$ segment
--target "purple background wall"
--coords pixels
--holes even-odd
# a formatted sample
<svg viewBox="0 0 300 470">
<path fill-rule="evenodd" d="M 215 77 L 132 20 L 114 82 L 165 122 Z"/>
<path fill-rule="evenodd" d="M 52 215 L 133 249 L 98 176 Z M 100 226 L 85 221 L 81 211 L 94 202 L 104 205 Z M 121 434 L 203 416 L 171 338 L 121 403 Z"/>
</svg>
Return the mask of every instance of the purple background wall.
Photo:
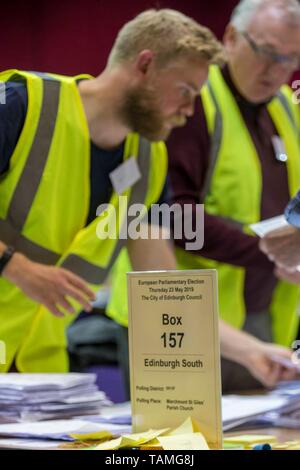
<svg viewBox="0 0 300 470">
<path fill-rule="evenodd" d="M 83 72 L 98 74 L 104 66 L 110 49 L 117 32 L 124 23 L 143 10 L 152 7 L 168 7 L 177 9 L 193 17 L 210 28 L 221 38 L 232 8 L 238 0 L 213 0 L 209 1 L 199 0 L 171 0 L 167 1 L 159 0 L 131 0 L 127 2 L 119 0 L 53 0 L 49 1 L 23 0 L 10 0 L 10 2 L 1 2 L 0 53 L 0 70 L 11 68 L 18 68 L 72 74 Z"/>
</svg>

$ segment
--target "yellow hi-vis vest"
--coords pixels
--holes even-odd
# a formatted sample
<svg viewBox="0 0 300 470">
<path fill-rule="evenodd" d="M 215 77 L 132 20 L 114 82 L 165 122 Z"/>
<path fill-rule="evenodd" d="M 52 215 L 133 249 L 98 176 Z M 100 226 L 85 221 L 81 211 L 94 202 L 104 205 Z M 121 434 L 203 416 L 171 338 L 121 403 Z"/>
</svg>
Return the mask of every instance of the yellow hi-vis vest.
<svg viewBox="0 0 300 470">
<path fill-rule="evenodd" d="M 260 161 L 253 143 L 235 100 L 223 79 L 221 72 L 217 66 L 211 66 L 208 81 L 201 92 L 202 99 L 211 140 L 211 173 L 205 193 L 205 208 L 208 213 L 225 217 L 238 222 L 248 231 L 248 224 L 260 221 L 260 213 L 262 182 Z M 203 258 L 185 250 L 176 249 L 178 269 L 218 269 L 219 298 L 221 318 L 239 329 L 243 326 L 245 316 L 244 289 L 245 269 Z M 300 164 L 299 121 L 298 110 L 291 102 L 291 90 L 285 85 L 276 98 L 269 103 L 268 110 L 280 136 L 284 141 L 288 156 L 288 171 L 290 195 L 294 195 L 300 186 Z M 284 282 L 278 282 L 274 292 L 270 312 L 272 316 L 273 337 L 276 342 L 290 347 L 297 331 L 298 321 L 296 312 L 299 295 L 299 288 Z M 123 250 L 112 270 L 112 294 L 107 309 L 108 315 L 124 326 L 128 326 L 128 318 L 126 292 L 126 272 L 131 270 L 127 253 Z"/>
<path fill-rule="evenodd" d="M 204 191 L 204 204 L 207 213 L 230 219 L 241 224 L 247 233 L 249 224 L 257 222 L 261 219 L 260 213 L 262 185 L 262 177 L 260 161 L 253 142 L 241 115 L 237 104 L 222 76 L 220 69 L 216 66 L 211 66 L 207 83 L 201 91 L 201 95 L 211 140 L 211 147 L 209 176 Z M 245 315 L 244 291 L 245 269 L 207 259 L 181 249 L 177 249 L 177 258 L 180 269 L 196 269 L 213 268 L 218 269 L 220 314 L 225 321 L 238 328 L 243 326 Z M 294 196 L 300 186 L 300 147 L 299 132 L 300 126 L 297 106 L 292 103 L 291 96 L 292 92 L 288 86 L 284 86 L 268 105 L 268 111 L 280 136 L 284 142 L 288 157 L 287 166 L 290 196 Z M 290 347 L 298 328 L 297 306 L 299 298 L 299 287 L 278 281 L 272 297 L 272 301 L 269 310 L 272 317 L 273 342 Z"/>
<path fill-rule="evenodd" d="M 164 184 L 167 170 L 167 156 L 165 146 L 162 142 L 152 144 L 135 134 L 128 135 L 124 148 L 124 160 L 130 157 L 137 157 L 141 175 L 140 181 L 121 194 L 128 197 L 127 204 L 119 202 L 119 195 L 114 191 L 106 211 L 85 227 L 89 208 L 90 192 L 90 140 L 87 122 L 76 83 L 79 78 L 92 78 L 88 76 L 70 77 L 32 73 L 15 70 L 0 73 L 0 81 L 23 80 L 27 83 L 28 107 L 24 125 L 10 161 L 9 171 L 0 178 L 0 240 L 11 245 L 34 261 L 50 265 L 59 265 L 74 272 L 86 280 L 94 290 L 99 289 L 126 240 L 105 237 L 106 229 L 113 217 L 117 224 L 116 235 L 124 222 L 128 204 L 143 203 L 148 207 L 157 200 Z M 74 319 L 74 315 L 67 315 L 64 319 L 55 317 L 43 306 L 33 301 L 12 283 L 0 276 L 0 340 L 5 343 L 6 363 L 0 365 L 0 371 L 7 371 L 14 359 L 19 372 L 64 372 L 68 370 L 65 329 Z M 78 313 L 81 306 L 72 301 Z M 101 227 L 99 234 L 99 220 Z"/>
</svg>

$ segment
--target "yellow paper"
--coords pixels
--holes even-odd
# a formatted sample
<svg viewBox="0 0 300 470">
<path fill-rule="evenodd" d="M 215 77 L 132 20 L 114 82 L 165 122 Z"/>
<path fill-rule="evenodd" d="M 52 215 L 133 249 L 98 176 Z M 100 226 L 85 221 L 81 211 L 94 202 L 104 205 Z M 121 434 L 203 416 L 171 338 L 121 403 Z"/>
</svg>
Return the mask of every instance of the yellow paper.
<svg viewBox="0 0 300 470">
<path fill-rule="evenodd" d="M 160 443 L 156 442 L 151 443 L 151 442 L 144 444 L 140 446 L 140 449 L 143 450 L 163 450 L 163 449 Z"/>
<path fill-rule="evenodd" d="M 190 417 L 188 417 L 181 425 L 172 431 L 166 434 L 170 436 L 177 435 L 181 435 L 188 434 L 196 432 L 201 432 L 200 427 L 196 420 Z"/>
<path fill-rule="evenodd" d="M 119 449 L 122 441 L 122 437 L 121 437 L 114 439 L 100 444 L 91 449 L 92 450 L 115 450 Z"/>
<path fill-rule="evenodd" d="M 241 444 L 248 445 L 263 443 L 273 443 L 277 442 L 277 440 L 276 436 L 268 435 L 240 435 L 238 436 L 227 437 L 224 439 L 224 443 L 237 443 Z"/>
<path fill-rule="evenodd" d="M 243 444 L 235 443 L 229 443 L 225 442 L 224 441 L 222 450 L 245 450 L 245 446 Z"/>
<path fill-rule="evenodd" d="M 111 441 L 100 444 L 95 447 L 95 450 L 115 450 L 121 448 L 125 448 L 138 447 L 143 444 L 147 443 L 154 440 L 154 439 L 168 431 L 168 428 L 160 430 L 150 430 L 146 432 L 127 435 L 125 435 L 119 438 L 111 440 Z"/>
<path fill-rule="evenodd" d="M 133 444 L 136 445 L 142 444 L 151 441 L 159 436 L 168 432 L 170 428 L 164 428 L 166 429 L 156 430 L 150 430 L 145 432 L 126 435 L 126 434 L 122 437 L 125 439 L 131 440 Z"/>
<path fill-rule="evenodd" d="M 290 446 L 286 449 L 289 450 L 300 450 L 300 445 L 296 445 L 292 446 Z"/>
<path fill-rule="evenodd" d="M 164 450 L 209 450 L 207 443 L 203 435 L 197 432 L 198 433 L 180 434 L 182 435 L 163 436 L 159 437 L 158 440 Z"/>
<path fill-rule="evenodd" d="M 273 446 L 272 445 L 273 450 L 288 450 L 289 446 L 285 444 L 277 444 Z"/>
<path fill-rule="evenodd" d="M 283 443 L 272 446 L 274 450 L 300 450 L 300 440 L 293 440 L 291 441 L 287 441 Z"/>
<path fill-rule="evenodd" d="M 122 448 L 126 448 L 139 447 L 144 450 L 156 449 L 173 450 L 209 450 L 208 445 L 203 435 L 199 430 L 199 425 L 195 420 L 189 417 L 178 427 L 171 432 L 169 428 L 158 430 L 151 430 L 141 433 L 127 434 L 115 439 L 99 444 L 92 449 L 95 450 L 116 450 Z M 98 435 L 97 438 L 99 438 L 99 433 L 93 433 Z"/>
<path fill-rule="evenodd" d="M 77 440 L 84 440 L 82 441 L 89 440 L 96 440 L 107 439 L 111 439 L 113 435 L 110 432 L 106 431 L 97 431 L 99 432 L 88 433 L 74 434 L 70 434 L 71 437 Z"/>
</svg>

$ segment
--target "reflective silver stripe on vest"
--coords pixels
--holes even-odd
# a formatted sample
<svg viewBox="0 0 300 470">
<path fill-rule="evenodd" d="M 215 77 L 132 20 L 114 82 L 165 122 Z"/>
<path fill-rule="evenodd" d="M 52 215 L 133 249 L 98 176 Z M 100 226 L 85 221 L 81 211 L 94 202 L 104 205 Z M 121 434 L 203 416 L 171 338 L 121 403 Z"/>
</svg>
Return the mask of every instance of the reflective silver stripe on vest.
<svg viewBox="0 0 300 470">
<path fill-rule="evenodd" d="M 281 104 L 285 110 L 296 133 L 299 140 L 300 140 L 300 130 L 298 125 L 296 121 L 292 111 L 290 107 L 287 99 L 285 95 L 280 91 L 276 95 L 279 100 Z"/>
<path fill-rule="evenodd" d="M 76 255 L 71 254 L 66 258 L 62 264 L 63 267 L 84 278 L 87 282 L 98 285 L 104 282 L 108 275 L 108 274 L 121 250 L 126 244 L 128 240 L 118 239 L 115 246 L 112 256 L 107 267 L 101 268 L 91 263 Z M 148 183 L 150 164 L 151 145 L 149 141 L 142 137 L 139 137 L 139 146 L 138 161 L 141 174 L 140 180 L 133 186 L 128 204 L 144 203 L 145 201 L 148 189 Z"/>
<path fill-rule="evenodd" d="M 223 132 L 223 121 L 221 111 L 215 95 L 211 84 L 209 80 L 206 85 L 210 94 L 215 107 L 215 119 L 213 132 L 211 136 L 211 144 L 209 158 L 208 168 L 206 174 L 205 179 L 201 193 L 201 202 L 204 202 L 206 196 L 209 190 L 212 178 L 216 164 L 221 145 L 222 136 Z"/>
<path fill-rule="evenodd" d="M 20 232 L 12 227 L 10 223 L 5 220 L 0 220 L 0 240 L 9 245 L 14 246 L 16 250 L 26 255 L 33 261 L 49 265 L 54 265 L 59 261 L 60 255 L 41 246 L 31 241 L 27 238 L 20 234 Z"/>
<path fill-rule="evenodd" d="M 37 191 L 45 168 L 54 131 L 59 103 L 60 82 L 44 80 L 43 90 L 44 94 L 43 99 L 40 116 L 34 140 L 28 157 L 21 176 L 15 189 L 8 211 L 7 220 L 11 222 L 12 226 L 21 232 L 24 225 Z"/>
<path fill-rule="evenodd" d="M 43 96 L 41 110 L 38 125 L 34 139 L 22 173 L 15 189 L 5 220 L 0 220 L 0 239 L 8 244 L 14 245 L 16 249 L 29 256 L 32 260 L 41 262 L 47 264 L 55 264 L 61 255 L 50 250 L 46 249 L 24 237 L 21 233 L 40 183 L 41 179 L 47 160 L 54 131 L 59 103 L 60 85 L 60 81 L 48 80 L 43 80 Z"/>
<path fill-rule="evenodd" d="M 220 107 L 214 93 L 213 88 L 209 80 L 208 79 L 207 86 L 210 94 L 215 107 L 215 117 L 214 128 L 213 132 L 211 136 L 211 145 L 209 158 L 209 162 L 203 187 L 201 194 L 201 201 L 204 203 L 206 197 L 209 191 L 213 175 L 217 161 L 221 145 L 223 130 L 223 119 Z M 218 216 L 219 219 L 223 219 L 223 221 L 230 225 L 243 231 L 243 224 L 235 220 L 228 217 Z"/>
</svg>

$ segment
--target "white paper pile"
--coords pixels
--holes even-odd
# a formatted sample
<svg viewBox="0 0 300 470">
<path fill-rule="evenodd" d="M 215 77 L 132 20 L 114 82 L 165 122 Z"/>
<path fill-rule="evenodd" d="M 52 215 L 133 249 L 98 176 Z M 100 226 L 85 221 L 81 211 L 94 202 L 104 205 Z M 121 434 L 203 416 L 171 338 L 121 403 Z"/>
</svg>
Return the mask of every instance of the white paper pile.
<svg viewBox="0 0 300 470">
<path fill-rule="evenodd" d="M 67 418 L 79 415 L 87 415 L 99 413 L 102 407 L 111 403 L 110 402 L 103 391 L 99 391 L 95 383 L 96 379 L 96 374 L 81 374 L 77 373 L 59 374 L 17 374 L 12 373 L 0 375 L 0 423 L 8 423 L 34 421 L 53 419 L 60 419 Z"/>
<path fill-rule="evenodd" d="M 285 397 L 288 401 L 285 407 L 277 412 L 268 414 L 267 417 L 274 426 L 280 427 L 291 428 L 295 428 L 300 429 L 300 380 L 295 381 L 283 382 L 278 385 L 278 386 L 272 393 L 273 396 Z"/>
<path fill-rule="evenodd" d="M 227 431 L 242 426 L 253 425 L 262 419 L 267 413 L 283 409 L 287 404 L 289 400 L 285 397 L 268 395 L 248 396 L 230 395 L 222 397 L 222 411 L 223 431 Z"/>
<path fill-rule="evenodd" d="M 223 431 L 239 427 L 256 427 L 260 425 L 267 427 L 271 426 L 291 428 L 296 428 L 300 429 L 300 380 L 288 382 L 281 382 L 273 391 L 263 395 L 251 396 L 244 396 L 230 395 L 222 397 Z"/>
<path fill-rule="evenodd" d="M 109 432 L 114 436 L 130 432 L 132 431 L 130 426 L 96 423 L 89 422 L 82 419 L 71 419 L 69 420 L 55 420 L 30 423 L 30 426 L 28 423 L 6 424 L 0 424 L 0 436 L 4 438 L 41 439 L 39 440 L 61 440 L 72 441 L 76 440 L 70 435 L 77 434 L 81 434 L 98 433 L 102 431 Z"/>
</svg>

